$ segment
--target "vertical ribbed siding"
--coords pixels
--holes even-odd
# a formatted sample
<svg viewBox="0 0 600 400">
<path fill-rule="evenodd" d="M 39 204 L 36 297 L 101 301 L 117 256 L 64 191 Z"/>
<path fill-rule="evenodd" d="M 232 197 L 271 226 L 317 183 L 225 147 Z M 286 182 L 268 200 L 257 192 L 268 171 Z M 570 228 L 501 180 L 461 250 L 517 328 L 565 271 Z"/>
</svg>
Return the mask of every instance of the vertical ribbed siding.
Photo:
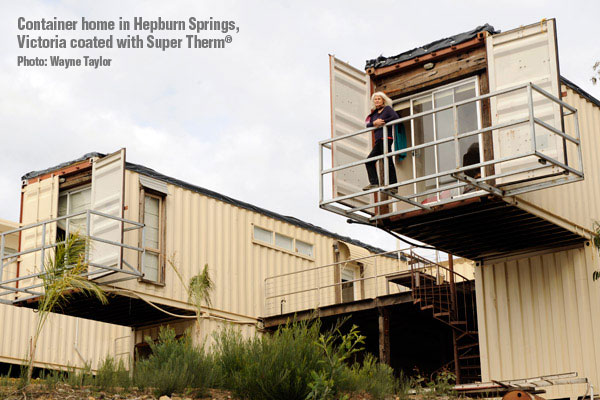
<svg viewBox="0 0 600 400">
<path fill-rule="evenodd" d="M 250 320 L 264 315 L 264 281 L 266 277 L 332 263 L 334 239 L 255 212 L 226 203 L 174 185 L 168 185 L 169 194 L 166 205 L 166 257 L 175 259 L 182 276 L 186 283 L 207 264 L 216 288 L 211 295 L 213 311 L 230 319 Z M 173 270 L 167 264 L 164 287 L 133 280 L 117 284 L 159 303 L 184 306 L 187 301 L 187 294 Z M 312 260 L 252 242 L 254 225 L 313 244 L 315 256 Z M 126 218 L 139 220 L 139 180 L 137 172 L 126 171 Z M 129 233 L 126 237 L 129 244 L 137 244 L 137 235 Z M 128 260 L 133 266 L 138 264 L 129 252 Z"/>
<path fill-rule="evenodd" d="M 37 366 L 44 366 L 52 368 L 83 367 L 85 362 L 90 363 L 93 369 L 97 369 L 99 362 L 109 355 L 115 357 L 115 340 L 121 337 L 131 336 L 131 330 L 126 327 L 81 319 L 57 314 L 51 314 L 46 322 L 38 343 L 35 360 Z M 29 353 L 30 339 L 34 333 L 37 321 L 37 315 L 33 310 L 21 308 L 14 306 L 0 305 L 0 319 L 2 323 L 2 331 L 0 339 L 0 361 L 9 363 L 24 364 Z M 83 360 L 77 354 L 75 347 L 76 341 Z"/>
<path fill-rule="evenodd" d="M 594 221 L 600 219 L 600 206 L 598 200 L 600 196 L 600 159 L 597 154 L 600 147 L 600 108 L 582 97 L 570 88 L 563 85 L 562 90 L 568 94 L 563 100 L 578 110 L 579 128 L 581 136 L 581 146 L 585 179 L 582 181 L 539 191 L 526 194 L 520 197 L 537 206 L 584 228 L 591 229 Z M 575 136 L 573 117 L 567 116 L 565 120 L 565 129 L 568 134 Z M 573 151 L 569 151 L 569 164 L 575 167 L 580 167 L 576 163 L 576 155 Z M 567 149 L 572 150 L 570 144 Z"/>
<path fill-rule="evenodd" d="M 600 347 L 593 338 L 600 336 L 600 286 L 592 281 L 592 273 L 598 266 L 598 253 L 591 245 L 581 248 L 503 262 L 476 268 L 477 306 L 483 381 L 521 378 L 575 371 L 582 377 L 589 377 L 596 388 L 600 380 L 599 365 Z M 547 398 L 583 395 L 585 391 L 585 385 L 559 386 L 548 389 Z"/>
</svg>

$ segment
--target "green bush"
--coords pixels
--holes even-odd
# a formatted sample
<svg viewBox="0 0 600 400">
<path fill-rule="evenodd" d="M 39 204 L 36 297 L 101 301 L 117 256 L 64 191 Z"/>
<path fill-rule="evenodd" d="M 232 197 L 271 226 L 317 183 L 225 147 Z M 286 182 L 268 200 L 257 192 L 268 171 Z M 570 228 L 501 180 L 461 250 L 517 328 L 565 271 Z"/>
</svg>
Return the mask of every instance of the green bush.
<svg viewBox="0 0 600 400">
<path fill-rule="evenodd" d="M 187 389 L 199 389 L 201 392 L 213 385 L 214 378 L 213 363 L 211 357 L 206 355 L 202 349 L 198 349 L 193 346 L 190 337 L 187 333 L 181 338 L 177 339 L 174 330 L 169 328 L 160 328 L 158 342 L 154 343 L 150 338 L 146 339 L 152 351 L 150 357 L 137 363 L 134 373 L 134 384 L 141 388 L 153 388 L 157 396 L 183 392 Z"/>
<path fill-rule="evenodd" d="M 107 356 L 102 362 L 97 372 L 94 384 L 101 389 L 105 390 L 111 388 L 119 387 L 124 388 L 129 388 L 131 385 L 131 379 L 129 371 L 126 368 L 122 359 L 117 363 L 111 356 Z"/>
<path fill-rule="evenodd" d="M 399 382 L 394 376 L 393 370 L 390 366 L 378 362 L 372 354 L 368 353 L 365 357 L 362 364 L 354 364 L 351 369 L 351 377 L 346 390 L 354 392 L 364 392 L 369 393 L 375 400 L 384 399 L 386 395 L 398 393 L 400 387 Z"/>
<path fill-rule="evenodd" d="M 64 382 L 72 387 L 79 387 L 88 386 L 93 384 L 93 376 L 91 366 L 89 363 L 85 363 L 83 368 L 72 367 L 68 367 L 66 375 Z"/>
<path fill-rule="evenodd" d="M 323 357 L 322 353 L 316 343 L 318 339 L 320 326 L 318 322 L 309 323 L 305 322 L 291 323 L 281 328 L 271 335 L 265 335 L 244 341 L 238 332 L 230 329 L 222 331 L 215 336 L 216 342 L 215 351 L 217 366 L 222 376 L 222 384 L 241 398 L 257 400 L 268 399 L 274 399 L 304 400 L 310 391 L 308 384 L 312 381 L 311 371 L 319 370 L 319 362 Z"/>
</svg>

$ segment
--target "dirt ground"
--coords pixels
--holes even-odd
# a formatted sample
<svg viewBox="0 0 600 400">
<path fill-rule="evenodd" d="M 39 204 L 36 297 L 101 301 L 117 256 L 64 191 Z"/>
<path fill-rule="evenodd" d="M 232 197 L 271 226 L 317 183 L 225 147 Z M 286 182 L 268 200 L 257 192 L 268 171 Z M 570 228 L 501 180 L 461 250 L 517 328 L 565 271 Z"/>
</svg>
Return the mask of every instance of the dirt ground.
<svg viewBox="0 0 600 400">
<path fill-rule="evenodd" d="M 158 397 L 154 396 L 151 391 L 122 390 L 112 391 L 100 391 L 95 388 L 73 388 L 69 385 L 59 384 L 52 388 L 46 385 L 36 384 L 32 384 L 25 391 L 17 389 L 15 380 L 15 385 L 0 386 L 0 399 L 13 400 L 236 400 L 240 400 L 227 391 L 211 389 L 203 396 L 195 393 L 191 393 L 183 395 L 178 395 Z M 366 395 L 353 395 L 349 400 L 371 400 L 370 396 Z"/>
</svg>

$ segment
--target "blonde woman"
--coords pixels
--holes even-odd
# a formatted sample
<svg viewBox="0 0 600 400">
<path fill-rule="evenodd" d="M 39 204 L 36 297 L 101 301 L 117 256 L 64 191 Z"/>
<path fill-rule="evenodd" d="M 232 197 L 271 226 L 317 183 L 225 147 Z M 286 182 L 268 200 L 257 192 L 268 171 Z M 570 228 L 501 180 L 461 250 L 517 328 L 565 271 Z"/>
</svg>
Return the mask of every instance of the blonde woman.
<svg viewBox="0 0 600 400">
<path fill-rule="evenodd" d="M 382 92 L 375 92 L 371 98 L 371 112 L 367 117 L 365 122 L 367 127 L 377 127 L 374 131 L 375 142 L 372 150 L 366 158 L 378 156 L 383 154 L 383 138 L 384 130 L 383 126 L 388 122 L 392 121 L 399 118 L 398 114 L 394 110 L 391 106 L 392 102 L 390 98 Z M 365 186 L 362 190 L 369 190 L 379 187 L 379 181 L 376 166 L 376 161 L 366 162 L 366 167 L 369 181 L 369 185 Z M 392 158 L 389 158 L 389 183 L 393 184 L 397 183 L 396 172 Z M 390 126 L 387 130 L 388 136 L 387 144 L 388 148 L 388 152 L 392 152 L 393 132 L 393 127 Z M 396 187 L 392 191 L 397 192 Z"/>
</svg>

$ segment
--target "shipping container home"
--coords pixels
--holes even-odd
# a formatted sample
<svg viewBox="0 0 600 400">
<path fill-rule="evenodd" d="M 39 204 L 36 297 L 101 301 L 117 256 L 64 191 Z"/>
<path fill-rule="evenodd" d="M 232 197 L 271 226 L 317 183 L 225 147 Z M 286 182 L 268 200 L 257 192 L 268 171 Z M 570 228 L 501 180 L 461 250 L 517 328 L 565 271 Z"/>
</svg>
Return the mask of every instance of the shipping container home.
<svg viewBox="0 0 600 400">
<path fill-rule="evenodd" d="M 235 325 L 247 336 L 275 328 L 293 318 L 310 318 L 316 312 L 331 323 L 340 316 L 352 315 L 370 337 L 369 350 L 390 359 L 389 346 L 379 347 L 383 325 L 390 323 L 390 315 L 413 304 L 408 292 L 414 269 L 419 266 L 426 279 L 442 280 L 446 270 L 414 255 L 409 250 L 387 252 L 292 217 L 282 215 L 164 175 L 149 168 L 126 161 L 126 153 L 123 149 L 111 154 L 89 153 L 80 158 L 40 171 L 31 172 L 22 177 L 21 226 L 14 231 L 20 238 L 15 252 L 3 246 L 0 299 L 15 306 L 35 308 L 43 289 L 40 280 L 47 259 L 52 256 L 54 247 L 69 235 L 77 232 L 91 238 L 86 256 L 89 266 L 86 275 L 109 293 L 109 305 L 103 305 L 77 292 L 70 293 L 70 300 L 60 311 L 69 316 L 133 328 L 131 351 L 143 356 L 149 350 L 143 342 L 147 336 L 156 337 L 161 326 L 168 324 L 181 334 L 190 327 L 196 338 L 210 344 L 212 332 L 220 327 Z M 432 343 L 432 353 L 424 361 L 426 369 L 433 371 L 453 357 L 448 328 L 430 329 L 416 323 L 420 327 L 407 333 Z M 214 282 L 210 304 L 203 305 L 199 319 L 185 287 L 205 266 Z M 425 320 L 429 327 L 441 322 Z"/>
<path fill-rule="evenodd" d="M 320 207 L 361 223 L 372 225 L 395 235 L 400 234 L 475 262 L 475 272 L 478 326 L 473 334 L 479 338 L 481 380 L 506 380 L 572 372 L 587 378 L 597 387 L 600 377 L 596 364 L 600 363 L 594 340 L 600 319 L 596 309 L 598 300 L 591 273 L 597 266 L 598 252 L 589 242 L 594 234 L 594 222 L 600 219 L 600 169 L 598 163 L 600 116 L 600 102 L 560 74 L 555 19 L 544 20 L 501 33 L 488 24 L 396 55 L 367 61 L 364 72 L 330 55 L 332 129 L 331 138 L 320 141 Z M 383 141 L 394 140 L 391 151 L 383 143 L 384 155 L 366 159 L 375 141 L 372 128 L 366 129 L 364 119 L 369 112 L 371 94 L 381 90 L 391 98 L 399 118 L 384 125 Z M 550 398 L 583 396 L 586 385 L 547 389 Z M 367 188 L 366 162 L 378 162 L 379 187 Z M 457 376 L 463 381 L 465 371 L 456 365 Z M 388 165 L 393 166 L 398 182 L 392 178 Z"/>
<path fill-rule="evenodd" d="M 133 342 L 133 335 L 130 328 L 57 314 L 51 314 L 46 323 L 39 340 L 34 367 L 66 370 L 70 368 L 84 368 L 87 364 L 95 371 L 98 367 L 100 362 L 108 356 L 128 363 L 132 354 Z M 2 324 L 0 336 L 0 363 L 4 363 L 8 369 L 10 365 L 25 365 L 29 353 L 30 339 L 34 334 L 37 321 L 37 313 L 29 309 L 0 304 L 0 320 Z M 17 233 L 5 235 L 5 244 L 4 253 L 8 256 L 18 252 L 19 244 L 19 238 Z M 12 231 L 18 228 L 18 224 L 10 221 L 0 220 L 0 233 Z M 13 371 L 19 371 L 18 367 L 12 367 Z"/>
</svg>

